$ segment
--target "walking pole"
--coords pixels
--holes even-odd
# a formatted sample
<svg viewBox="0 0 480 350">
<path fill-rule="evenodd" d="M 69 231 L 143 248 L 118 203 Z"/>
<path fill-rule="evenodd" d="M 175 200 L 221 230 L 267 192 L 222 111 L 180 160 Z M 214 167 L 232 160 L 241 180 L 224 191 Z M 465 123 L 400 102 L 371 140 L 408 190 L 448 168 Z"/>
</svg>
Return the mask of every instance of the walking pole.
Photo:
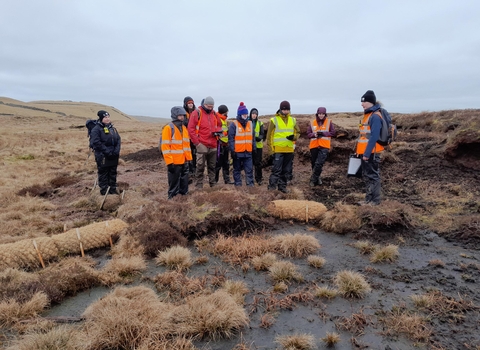
<svg viewBox="0 0 480 350">
<path fill-rule="evenodd" d="M 110 189 L 110 187 L 109 185 L 105 194 L 101 204 L 100 209 L 101 211 L 103 208 L 103 206 L 104 204 Z"/>
</svg>

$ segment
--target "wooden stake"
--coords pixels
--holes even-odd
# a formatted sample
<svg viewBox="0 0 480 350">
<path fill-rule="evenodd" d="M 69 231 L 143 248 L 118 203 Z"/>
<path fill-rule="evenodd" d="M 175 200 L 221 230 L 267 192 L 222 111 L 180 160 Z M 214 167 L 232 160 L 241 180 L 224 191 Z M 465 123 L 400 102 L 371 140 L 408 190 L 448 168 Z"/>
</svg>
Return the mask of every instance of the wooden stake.
<svg viewBox="0 0 480 350">
<path fill-rule="evenodd" d="M 66 232 L 67 230 L 67 225 L 65 222 L 63 231 Z"/>
<path fill-rule="evenodd" d="M 122 193 L 121 200 L 123 201 L 125 195 L 125 191 L 127 190 L 123 190 Z"/>
<path fill-rule="evenodd" d="M 105 194 L 101 204 L 100 209 L 101 211 L 103 208 L 103 206 L 104 204 L 110 189 L 110 186 L 108 186 L 108 187 Z"/>
<path fill-rule="evenodd" d="M 81 241 L 80 233 L 79 228 L 76 228 L 77 237 L 80 243 L 81 255 L 83 257 L 85 256 L 82 242 Z"/>
<path fill-rule="evenodd" d="M 306 223 L 308 223 L 308 204 L 306 204 Z"/>
<path fill-rule="evenodd" d="M 33 240 L 33 244 L 35 249 L 37 253 L 43 269 L 44 267 L 45 269 L 45 265 L 41 254 L 38 248 L 37 244 L 35 240 Z"/>
<path fill-rule="evenodd" d="M 111 235 L 109 236 L 109 240 L 111 248 L 113 248 L 113 243 Z"/>
</svg>

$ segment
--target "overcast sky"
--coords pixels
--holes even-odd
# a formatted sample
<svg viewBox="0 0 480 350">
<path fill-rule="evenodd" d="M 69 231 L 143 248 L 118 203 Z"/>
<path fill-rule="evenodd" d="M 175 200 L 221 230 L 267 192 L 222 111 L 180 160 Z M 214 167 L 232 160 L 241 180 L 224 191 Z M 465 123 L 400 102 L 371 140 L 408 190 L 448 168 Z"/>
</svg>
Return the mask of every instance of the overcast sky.
<svg viewBox="0 0 480 350">
<path fill-rule="evenodd" d="M 480 0 L 407 0 L 399 1 L 339 0 L 335 1 L 307 0 L 248 0 L 238 1 L 204 0 L 176 0 L 172 1 L 128 0 L 0 0 L 0 27 L 1 39 L 0 62 L 0 95 L 24 101 L 45 100 L 66 100 L 96 102 L 115 107 L 128 114 L 169 118 L 171 106 L 183 104 L 183 98 L 190 94 L 198 106 L 203 97 L 213 96 L 216 107 L 225 103 L 234 117 L 241 100 L 250 109 L 256 106 L 261 114 L 275 114 L 282 100 L 290 100 L 292 113 L 315 113 L 317 106 L 325 106 L 329 112 L 361 112 L 360 97 L 371 88 L 389 111 L 404 113 L 480 107 Z"/>
</svg>

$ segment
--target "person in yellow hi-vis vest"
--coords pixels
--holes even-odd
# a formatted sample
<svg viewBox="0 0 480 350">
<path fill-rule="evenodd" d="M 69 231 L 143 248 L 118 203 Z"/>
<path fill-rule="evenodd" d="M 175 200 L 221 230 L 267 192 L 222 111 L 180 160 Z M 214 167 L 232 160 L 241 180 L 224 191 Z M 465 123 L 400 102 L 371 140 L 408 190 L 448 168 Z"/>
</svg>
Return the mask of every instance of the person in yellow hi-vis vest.
<svg viewBox="0 0 480 350">
<path fill-rule="evenodd" d="M 227 120 L 229 111 L 227 105 L 219 105 L 217 114 L 222 122 L 222 134 L 219 138 L 219 148 L 217 151 L 217 159 L 215 173 L 215 180 L 217 184 L 219 180 L 220 170 L 222 170 L 224 182 L 226 184 L 235 184 L 230 178 L 229 163 L 229 157 L 228 132 L 228 125 Z"/>
<path fill-rule="evenodd" d="M 281 101 L 279 109 L 274 117 L 270 121 L 267 134 L 267 143 L 270 153 L 274 156 L 271 176 L 270 174 L 268 189 L 273 191 L 278 185 L 278 190 L 287 194 L 287 184 L 288 176 L 293 166 L 294 143 L 298 138 L 300 134 L 300 130 L 295 119 L 290 114 L 290 103 L 287 101 Z"/>
<path fill-rule="evenodd" d="M 307 136 L 310 140 L 310 146 L 309 144 L 311 158 L 312 173 L 309 184 L 311 188 L 322 184 L 322 181 L 320 177 L 322 172 L 323 166 L 327 158 L 329 150 L 331 149 L 331 138 L 335 136 L 335 130 L 333 125 L 327 116 L 326 107 L 318 107 L 317 112 L 315 115 L 315 119 L 309 124 L 307 131 Z"/>
<path fill-rule="evenodd" d="M 184 107 L 176 106 L 171 109 L 171 116 L 172 122 L 168 124 L 163 128 L 162 135 L 162 140 L 161 144 L 162 154 L 167 165 L 168 187 L 168 200 L 179 194 L 184 195 L 188 194 L 189 171 L 188 162 L 192 160 L 192 156 L 190 146 L 190 140 L 187 128 L 183 124 L 186 117 L 186 112 Z"/>
<path fill-rule="evenodd" d="M 380 109 L 381 105 L 377 103 L 375 94 L 372 90 L 368 90 L 361 98 L 361 104 L 364 111 L 364 115 L 359 125 L 359 137 L 357 141 L 356 153 L 362 160 L 362 174 L 366 187 L 366 193 L 365 200 L 357 204 L 362 205 L 380 205 L 381 190 L 380 167 L 381 154 L 384 150 L 384 147 L 377 143 L 379 138 L 382 125 L 381 114 Z"/>
</svg>

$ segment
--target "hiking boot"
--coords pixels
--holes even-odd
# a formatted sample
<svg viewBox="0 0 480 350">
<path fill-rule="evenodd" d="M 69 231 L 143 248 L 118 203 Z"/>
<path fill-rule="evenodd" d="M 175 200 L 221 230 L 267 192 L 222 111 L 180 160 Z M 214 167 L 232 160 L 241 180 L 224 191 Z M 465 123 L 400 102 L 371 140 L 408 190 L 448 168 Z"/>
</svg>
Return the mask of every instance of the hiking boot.
<svg viewBox="0 0 480 350">
<path fill-rule="evenodd" d="M 120 194 L 117 189 L 110 189 L 109 192 L 109 194 L 116 195 L 120 195 Z"/>
<path fill-rule="evenodd" d="M 316 185 L 317 184 L 313 181 L 310 181 L 309 184 L 310 187 L 315 187 Z"/>
<path fill-rule="evenodd" d="M 322 184 L 322 180 L 320 178 L 317 183 L 317 185 L 321 185 Z"/>
<path fill-rule="evenodd" d="M 226 179 L 225 184 L 230 184 L 228 185 L 234 184 L 234 181 L 228 180 L 227 181 Z"/>
<path fill-rule="evenodd" d="M 281 192 L 287 194 L 285 193 L 289 193 L 289 191 L 285 188 L 279 188 L 278 190 Z"/>
<path fill-rule="evenodd" d="M 100 192 L 101 195 L 105 195 L 107 191 L 106 189 L 101 189 Z"/>
<path fill-rule="evenodd" d="M 261 180 L 257 182 L 258 186 L 262 186 L 263 182 L 262 180 Z"/>
<path fill-rule="evenodd" d="M 367 201 L 360 201 L 356 203 L 359 207 L 360 206 L 370 205 L 371 202 Z"/>
</svg>

